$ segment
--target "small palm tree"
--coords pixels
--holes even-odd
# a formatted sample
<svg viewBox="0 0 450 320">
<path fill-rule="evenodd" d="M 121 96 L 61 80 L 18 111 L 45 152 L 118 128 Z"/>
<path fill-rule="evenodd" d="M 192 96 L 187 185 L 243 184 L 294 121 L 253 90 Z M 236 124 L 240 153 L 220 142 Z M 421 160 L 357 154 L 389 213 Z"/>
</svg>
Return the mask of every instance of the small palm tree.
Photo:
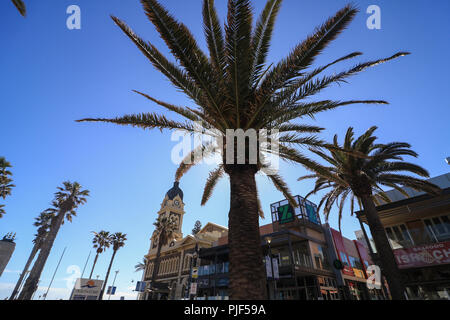
<svg viewBox="0 0 450 320">
<path fill-rule="evenodd" d="M 135 272 L 137 272 L 144 271 L 146 268 L 146 260 L 147 259 L 143 258 L 142 262 L 138 262 L 135 266 Z"/>
<path fill-rule="evenodd" d="M 6 211 L 4 209 L 5 206 L 0 204 L 0 218 L 2 218 L 5 213 L 6 215 Z"/>
<path fill-rule="evenodd" d="M 413 177 L 401 172 L 409 172 L 425 178 L 429 178 L 429 173 L 424 169 L 414 164 L 402 160 L 404 156 L 418 156 L 407 143 L 394 142 L 387 144 L 374 144 L 377 138 L 373 135 L 378 127 L 372 127 L 364 134 L 355 140 L 353 128 L 349 128 L 342 146 L 338 144 L 338 136 L 334 137 L 334 149 L 327 154 L 317 150 L 311 150 L 327 162 L 329 166 L 313 175 L 303 176 L 300 180 L 312 178 L 316 180 L 315 188 L 307 197 L 322 190 L 330 189 L 323 197 L 319 204 L 319 210 L 323 205 L 327 221 L 332 207 L 336 203 L 339 209 L 339 228 L 341 228 L 341 221 L 344 207 L 346 200 L 350 200 L 351 212 L 353 216 L 355 201 L 358 201 L 360 208 L 364 210 L 378 253 L 377 255 L 383 272 L 388 282 L 392 297 L 396 300 L 405 299 L 401 273 L 399 271 L 384 228 L 380 221 L 376 207 L 380 198 L 386 202 L 392 202 L 382 188 L 383 186 L 397 190 L 408 197 L 407 193 L 402 187 L 407 187 L 433 194 L 440 194 L 440 188 L 433 184 L 422 179 Z"/>
<path fill-rule="evenodd" d="M 38 228 L 35 237 L 33 241 L 34 245 L 29 257 L 23 270 L 9 299 L 10 300 L 14 300 L 18 292 L 24 278 L 29 269 L 29 268 L 37 253 L 40 249 L 42 244 L 46 237 L 49 231 L 52 220 L 55 216 L 55 208 L 49 208 L 41 213 L 35 220 L 33 225 Z"/>
<path fill-rule="evenodd" d="M 145 41 L 137 35 L 120 19 L 112 17 L 114 21 L 158 70 L 166 76 L 176 88 L 185 93 L 198 108 L 178 106 L 158 100 L 144 93 L 136 92 L 156 104 L 183 117 L 185 122 L 173 121 L 160 114 L 150 113 L 125 116 L 111 119 L 99 118 L 89 118 L 78 121 L 103 122 L 138 127 L 143 129 L 178 130 L 195 133 L 198 124 L 223 146 L 218 150 L 224 162 L 211 172 L 205 187 L 202 204 L 207 202 L 218 180 L 227 173 L 230 180 L 231 204 L 229 214 L 230 276 L 230 297 L 234 299 L 266 299 L 265 275 L 259 229 L 259 216 L 263 215 L 258 197 L 255 175 L 269 166 L 263 154 L 274 154 L 284 160 L 315 168 L 316 163 L 296 150 L 294 146 L 321 146 L 325 144 L 314 135 L 324 130 L 320 127 L 293 123 L 297 119 L 313 117 L 318 113 L 354 104 L 384 104 L 388 102 L 376 100 L 361 100 L 339 101 L 328 100 L 310 101 L 314 96 L 332 84 L 344 82 L 350 77 L 368 68 L 408 54 L 407 52 L 400 52 L 388 58 L 358 64 L 351 69 L 328 76 L 319 76 L 328 68 L 346 60 L 360 56 L 361 52 L 353 52 L 315 69 L 310 69 L 319 54 L 344 30 L 357 14 L 357 9 L 350 5 L 344 7 L 317 29 L 304 41 L 297 45 L 287 57 L 276 64 L 268 65 L 266 62 L 276 19 L 281 6 L 282 0 L 268 0 L 254 28 L 251 4 L 249 0 L 228 0 L 228 17 L 225 29 L 222 29 L 214 4 L 214 0 L 203 0 L 203 20 L 209 55 L 203 52 L 186 26 L 178 21 L 157 0 L 141 0 L 144 10 L 180 65 L 169 60 L 152 44 Z M 256 144 L 261 147 L 256 154 L 256 162 L 246 155 L 243 164 L 237 164 L 237 155 L 227 154 L 227 149 L 236 150 L 238 146 L 235 140 L 227 147 L 224 138 L 228 130 L 241 130 L 259 132 L 278 130 L 280 137 L 277 142 L 261 133 Z M 192 167 L 202 159 L 196 155 L 209 156 L 216 149 L 206 142 L 191 153 L 181 165 L 176 175 L 177 182 Z M 273 174 L 268 177 L 293 205 L 297 206 L 286 184 L 278 174 Z M 278 148 L 264 147 L 262 141 L 266 139 Z M 235 158 L 230 163 L 227 158 Z"/>
<path fill-rule="evenodd" d="M 99 255 L 105 251 L 106 249 L 110 247 L 111 243 L 111 237 L 109 232 L 103 231 L 98 232 L 100 233 L 94 232 L 93 231 L 94 235 L 93 242 L 94 246 L 93 246 L 96 250 L 96 254 L 91 272 L 89 278 L 90 279 L 92 279 L 92 277 Z"/>
<path fill-rule="evenodd" d="M 153 271 L 150 285 L 151 295 L 152 298 L 153 294 L 152 288 L 153 289 L 159 270 L 161 255 L 162 248 L 167 245 L 173 240 L 178 227 L 173 215 L 166 215 L 162 216 L 159 216 L 157 220 L 154 224 L 155 230 L 153 237 L 152 236 L 153 241 L 157 241 L 157 251 L 153 266 Z"/>
<path fill-rule="evenodd" d="M 110 242 L 112 246 L 113 252 L 107 272 L 104 284 L 101 293 L 98 300 L 102 300 L 105 291 L 109 276 L 115 256 L 116 256 L 117 251 L 125 245 L 125 241 L 127 240 L 126 235 L 127 234 L 118 233 L 112 234 L 110 237 Z"/>
<path fill-rule="evenodd" d="M 26 15 L 26 8 L 25 3 L 21 0 L 12 0 L 12 2 L 15 6 L 21 15 L 25 17 Z"/>
<path fill-rule="evenodd" d="M 6 199 L 7 196 L 11 195 L 12 188 L 16 186 L 12 184 L 12 180 L 11 178 L 12 174 L 10 170 L 8 169 L 12 167 L 11 165 L 4 157 L 0 157 L 0 198 Z"/>
<path fill-rule="evenodd" d="M 52 248 L 57 235 L 66 218 L 70 223 L 75 215 L 76 217 L 76 209 L 87 201 L 86 197 L 90 196 L 88 190 L 82 190 L 82 186 L 78 183 L 64 182 L 62 187 L 57 187 L 58 191 L 55 194 L 55 200 L 53 201 L 55 216 L 52 221 L 48 234 L 42 244 L 40 252 L 20 295 L 18 300 L 30 300 L 34 292 L 37 290 L 38 282 Z"/>
</svg>

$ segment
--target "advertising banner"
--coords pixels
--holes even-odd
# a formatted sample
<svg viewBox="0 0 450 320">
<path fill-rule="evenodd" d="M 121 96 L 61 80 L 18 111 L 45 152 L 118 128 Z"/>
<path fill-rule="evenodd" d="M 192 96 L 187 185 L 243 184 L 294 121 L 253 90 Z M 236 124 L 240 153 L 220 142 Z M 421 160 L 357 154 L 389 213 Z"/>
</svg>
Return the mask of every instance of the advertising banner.
<svg viewBox="0 0 450 320">
<path fill-rule="evenodd" d="M 72 300 L 86 300 L 95 300 L 99 296 L 104 282 L 103 280 L 83 279 L 77 279 L 73 292 L 72 296 Z"/>
<path fill-rule="evenodd" d="M 450 242 L 444 242 L 405 249 L 399 249 L 394 251 L 394 252 L 398 266 L 401 269 L 415 268 L 422 267 L 439 265 L 450 264 Z"/>
</svg>

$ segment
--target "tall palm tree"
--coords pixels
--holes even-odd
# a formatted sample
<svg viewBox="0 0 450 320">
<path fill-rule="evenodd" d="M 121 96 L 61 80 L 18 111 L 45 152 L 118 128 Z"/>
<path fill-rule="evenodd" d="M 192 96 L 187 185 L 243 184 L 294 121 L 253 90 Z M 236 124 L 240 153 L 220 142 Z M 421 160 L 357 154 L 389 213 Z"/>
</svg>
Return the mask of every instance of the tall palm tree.
<svg viewBox="0 0 450 320">
<path fill-rule="evenodd" d="M 429 178 L 429 173 L 421 167 L 403 160 L 404 156 L 418 156 L 407 143 L 396 142 L 385 144 L 375 144 L 377 138 L 373 135 L 378 127 L 372 127 L 365 133 L 355 140 L 353 128 L 349 128 L 342 146 L 338 144 L 338 136 L 334 137 L 334 149 L 327 153 L 317 150 L 311 150 L 328 163 L 328 167 L 315 174 L 302 177 L 298 180 L 309 179 L 316 179 L 315 189 L 307 197 L 322 190 L 328 191 L 322 198 L 319 204 L 319 209 L 324 205 L 324 213 L 327 221 L 332 207 L 336 203 L 339 209 L 339 228 L 341 228 L 342 214 L 346 200 L 350 200 L 351 212 L 353 216 L 356 200 L 367 217 L 368 224 L 377 249 L 377 255 L 382 271 L 388 282 L 392 297 L 396 300 L 405 299 L 401 273 L 399 271 L 384 228 L 379 218 L 376 207 L 380 200 L 391 202 L 387 194 L 383 191 L 382 187 L 393 188 L 408 197 L 408 193 L 402 187 L 407 187 L 433 194 L 440 194 L 440 188 L 433 184 L 422 179 L 411 176 L 405 173 L 412 173 L 425 178 Z"/>
<path fill-rule="evenodd" d="M 151 291 L 150 296 L 153 300 L 153 289 L 159 270 L 161 255 L 162 248 L 170 243 L 174 238 L 175 233 L 178 228 L 177 222 L 175 220 L 173 215 L 166 215 L 162 216 L 159 216 L 157 220 L 154 224 L 155 230 L 153 237 L 152 236 L 153 241 L 157 241 L 157 251 L 153 266 L 152 279 L 151 277 L 150 289 Z"/>
<path fill-rule="evenodd" d="M 92 277 L 99 255 L 105 251 L 106 249 L 110 247 L 111 243 L 111 237 L 109 232 L 103 231 L 98 232 L 100 233 L 94 232 L 93 231 L 94 235 L 93 242 L 94 246 L 93 247 L 98 250 L 96 250 L 96 254 L 91 272 L 89 278 L 90 279 L 92 279 Z"/>
<path fill-rule="evenodd" d="M 30 266 L 41 246 L 49 231 L 52 219 L 54 218 L 56 213 L 56 209 L 50 208 L 40 213 L 40 214 L 35 220 L 33 225 L 38 228 L 35 237 L 33 241 L 34 245 L 29 257 L 23 270 L 9 299 L 10 300 L 14 300 L 16 295 L 17 295 L 21 284 L 25 276 L 28 271 Z"/>
<path fill-rule="evenodd" d="M 25 17 L 26 15 L 26 8 L 25 3 L 21 0 L 12 0 L 12 2 L 15 6 L 21 15 Z"/>
<path fill-rule="evenodd" d="M 12 183 L 11 175 L 12 177 L 12 172 L 8 169 L 12 167 L 11 165 L 4 157 L 0 157 L 0 198 L 6 199 L 7 196 L 11 195 L 12 188 L 16 186 Z"/>
<path fill-rule="evenodd" d="M 250 0 L 229 0 L 227 23 L 223 31 L 214 4 L 214 0 L 203 0 L 203 18 L 205 35 L 209 50 L 209 56 L 202 51 L 186 26 L 178 21 L 157 0 L 141 0 L 146 13 L 180 65 L 169 60 L 152 44 L 143 40 L 118 18 L 112 17 L 114 21 L 159 71 L 169 79 L 174 86 L 186 94 L 198 108 L 178 106 L 159 100 L 139 91 L 134 91 L 164 108 L 183 117 L 185 122 L 170 120 L 163 115 L 152 113 L 125 116 L 111 119 L 99 118 L 86 118 L 78 121 L 104 122 L 150 129 L 182 130 L 192 133 L 196 132 L 200 123 L 204 132 L 216 138 L 222 147 L 216 150 L 208 144 L 201 145 L 184 160 L 176 174 L 177 181 L 202 158 L 194 156 L 195 162 L 190 162 L 194 154 L 206 156 L 215 151 L 220 152 L 224 161 L 211 174 L 206 183 L 202 204 L 207 202 L 218 179 L 227 174 L 230 180 L 231 195 L 229 217 L 230 275 L 231 299 L 266 299 L 266 285 L 259 231 L 259 217 L 262 213 L 258 199 L 255 175 L 267 166 L 263 153 L 274 154 L 285 160 L 313 168 L 317 165 L 293 146 L 322 146 L 323 142 L 314 135 L 324 130 L 320 127 L 293 123 L 295 119 L 312 117 L 321 112 L 354 104 L 386 104 L 386 101 L 370 100 L 335 101 L 331 100 L 310 101 L 312 97 L 334 83 L 342 83 L 352 76 L 372 66 L 409 54 L 402 51 L 388 58 L 358 64 L 347 70 L 328 76 L 319 76 L 322 72 L 340 62 L 360 56 L 361 52 L 353 52 L 315 69 L 310 69 L 316 58 L 348 25 L 358 12 L 353 6 L 347 5 L 315 30 L 306 40 L 297 45 L 289 55 L 278 63 L 267 66 L 266 61 L 275 22 L 282 0 L 269 0 L 253 29 L 253 16 Z M 255 161 L 246 156 L 242 164 L 236 164 L 236 156 L 228 155 L 224 136 L 228 129 L 261 132 L 258 142 L 260 148 Z M 274 184 L 293 204 L 297 205 L 286 184 L 278 174 L 273 174 L 268 177 Z M 280 134 L 279 140 L 274 141 L 260 130 L 278 130 Z M 273 149 L 260 144 L 266 138 L 278 147 Z M 237 142 L 231 140 L 229 150 L 237 150 Z M 227 162 L 227 157 L 235 160 Z"/>
<path fill-rule="evenodd" d="M 59 231 L 66 218 L 70 223 L 75 215 L 76 217 L 76 209 L 87 201 L 86 197 L 90 196 L 88 190 L 82 190 L 82 186 L 76 182 L 71 183 L 67 181 L 63 183 L 63 187 L 58 187 L 58 190 L 55 194 L 54 204 L 56 211 L 55 218 L 52 220 L 49 232 L 42 244 L 39 255 L 34 265 L 19 297 L 19 300 L 30 300 L 34 292 L 37 290 L 39 279 L 44 268 L 47 260 Z"/>
<path fill-rule="evenodd" d="M 5 213 L 6 215 L 6 211 L 4 209 L 5 206 L 0 204 L 0 218 L 2 218 Z"/>
<path fill-rule="evenodd" d="M 98 300 L 102 300 L 107 284 L 109 276 L 115 256 L 116 256 L 117 251 L 125 245 L 125 241 L 127 240 L 126 235 L 119 232 L 118 233 L 112 234 L 110 237 L 110 241 L 112 246 L 113 252 L 107 272 L 104 284 L 101 292 Z"/>
</svg>

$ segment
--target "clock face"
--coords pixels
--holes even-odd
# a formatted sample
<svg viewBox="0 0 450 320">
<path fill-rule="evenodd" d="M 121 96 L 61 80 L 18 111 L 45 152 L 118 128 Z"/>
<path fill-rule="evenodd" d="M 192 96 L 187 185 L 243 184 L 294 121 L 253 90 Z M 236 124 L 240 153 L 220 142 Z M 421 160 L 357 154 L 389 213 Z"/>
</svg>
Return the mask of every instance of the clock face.
<svg viewBox="0 0 450 320">
<path fill-rule="evenodd" d="M 180 206 L 180 202 L 177 200 L 175 200 L 174 203 L 176 207 L 179 207 Z"/>
</svg>

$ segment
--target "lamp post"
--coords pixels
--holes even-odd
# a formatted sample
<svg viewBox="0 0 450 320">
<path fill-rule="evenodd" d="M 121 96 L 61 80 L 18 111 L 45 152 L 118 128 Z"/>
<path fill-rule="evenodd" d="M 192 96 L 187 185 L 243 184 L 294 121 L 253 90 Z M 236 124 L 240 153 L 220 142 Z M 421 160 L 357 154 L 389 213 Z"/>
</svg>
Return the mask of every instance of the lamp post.
<svg viewBox="0 0 450 320">
<path fill-rule="evenodd" d="M 198 253 L 198 244 L 196 244 L 194 251 L 192 254 L 188 254 L 186 255 L 192 257 L 190 264 L 190 273 L 189 277 L 188 288 L 187 287 L 188 292 L 186 296 L 190 301 L 191 299 L 191 295 L 190 291 L 191 285 L 193 281 L 192 275 L 193 271 L 193 267 L 196 267 L 197 263 Z"/>
<path fill-rule="evenodd" d="M 110 291 L 108 300 L 110 300 L 112 293 L 112 292 L 114 288 L 115 283 L 117 275 L 119 272 L 119 270 L 117 270 L 116 272 L 115 270 L 115 275 L 112 286 L 111 287 L 111 291 Z"/>
<path fill-rule="evenodd" d="M 272 239 L 271 237 L 267 237 L 266 240 L 266 242 L 268 246 L 269 255 L 271 270 L 271 274 L 270 281 L 272 282 L 273 292 L 273 300 L 276 300 L 276 283 L 273 265 L 273 261 L 272 257 L 271 246 Z"/>
</svg>

